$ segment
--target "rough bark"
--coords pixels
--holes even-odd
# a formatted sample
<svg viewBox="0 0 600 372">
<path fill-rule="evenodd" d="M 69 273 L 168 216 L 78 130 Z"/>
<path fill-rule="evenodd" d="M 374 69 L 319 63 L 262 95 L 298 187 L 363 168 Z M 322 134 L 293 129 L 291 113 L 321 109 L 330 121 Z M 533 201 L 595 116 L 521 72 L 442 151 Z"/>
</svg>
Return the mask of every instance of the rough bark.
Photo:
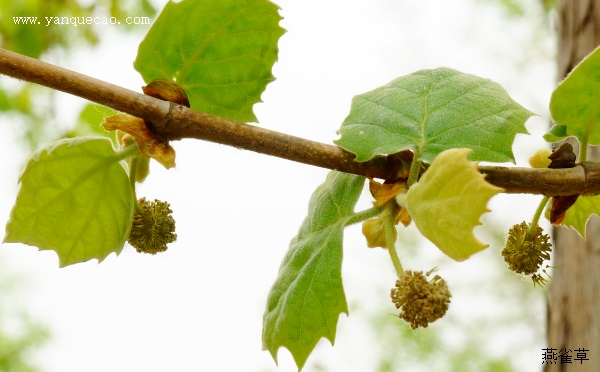
<svg viewBox="0 0 600 372">
<path fill-rule="evenodd" d="M 559 356 L 555 364 L 545 364 L 545 372 L 568 371 L 598 371 L 600 358 L 600 221 L 595 215 L 587 224 L 587 239 L 583 240 L 576 231 L 563 228 L 554 228 L 555 246 L 553 278 L 550 285 L 548 305 L 547 343 L 546 347 L 556 349 L 557 354 L 562 350 L 572 350 L 570 354 L 574 360 L 577 355 L 576 349 L 582 348 L 589 350 L 585 354 L 589 360 L 583 362 L 572 360 L 572 363 L 562 363 Z M 558 37 L 557 66 L 558 80 L 562 80 L 576 65 L 582 59 L 600 44 L 600 0 L 560 0 L 558 8 Z M 598 148 L 594 148 L 588 152 L 588 160 L 596 161 L 600 159 Z"/>
</svg>

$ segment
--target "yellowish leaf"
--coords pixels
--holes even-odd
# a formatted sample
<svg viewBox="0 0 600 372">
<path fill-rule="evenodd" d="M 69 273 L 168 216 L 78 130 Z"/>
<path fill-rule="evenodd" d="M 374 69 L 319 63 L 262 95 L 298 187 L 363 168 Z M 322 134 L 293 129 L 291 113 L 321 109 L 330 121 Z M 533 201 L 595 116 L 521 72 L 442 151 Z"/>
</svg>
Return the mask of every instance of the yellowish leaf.
<svg viewBox="0 0 600 372">
<path fill-rule="evenodd" d="M 128 134 L 134 138 L 137 143 L 141 153 L 148 157 L 155 159 L 167 169 L 171 168 L 175 166 L 175 152 L 168 142 L 151 132 L 146 125 L 143 119 L 127 114 L 118 114 L 106 117 L 103 126 L 107 131 L 117 130 Z M 129 137 L 119 134 L 117 137 L 122 145 L 127 143 Z"/>
<path fill-rule="evenodd" d="M 407 194 L 407 202 L 408 210 L 420 232 L 431 241 L 443 252 L 450 257 L 458 261 L 464 260 L 473 254 L 482 250 L 488 246 L 477 239 L 473 233 L 474 227 L 481 224 L 479 216 L 488 211 L 486 205 L 490 198 L 503 190 L 486 182 L 483 175 L 477 171 L 477 164 L 466 159 L 473 150 L 467 149 L 451 149 L 440 153 L 420 180 L 410 188 Z"/>
</svg>

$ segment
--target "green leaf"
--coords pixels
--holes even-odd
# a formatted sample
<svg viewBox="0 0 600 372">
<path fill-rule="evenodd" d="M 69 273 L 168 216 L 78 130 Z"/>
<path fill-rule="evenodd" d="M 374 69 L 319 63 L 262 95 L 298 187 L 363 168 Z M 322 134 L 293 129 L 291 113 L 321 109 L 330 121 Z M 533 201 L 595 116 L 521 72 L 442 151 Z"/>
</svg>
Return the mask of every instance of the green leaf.
<svg viewBox="0 0 600 372">
<path fill-rule="evenodd" d="M 566 131 L 561 128 L 561 137 L 556 135 L 556 130 L 552 133 L 559 139 L 568 136 L 575 136 L 581 144 L 600 145 L 600 48 L 598 48 L 578 64 L 565 79 L 561 82 L 553 93 L 550 102 L 550 110 L 553 120 L 558 124 L 566 127 Z"/>
<path fill-rule="evenodd" d="M 407 206 L 410 214 L 421 233 L 431 241 L 443 252 L 450 257 L 458 261 L 464 260 L 473 254 L 482 250 L 488 246 L 479 241 L 473 234 L 474 227 L 481 224 L 479 216 L 488 211 L 486 205 L 490 198 L 503 190 L 486 182 L 483 175 L 478 172 L 476 163 L 470 162 L 466 157 L 473 151 L 469 149 L 452 149 L 445 151 L 438 156 L 418 182 L 410 188 L 407 194 Z"/>
<path fill-rule="evenodd" d="M 592 214 L 600 215 L 600 195 L 596 195 L 594 196 L 580 196 L 574 204 L 567 210 L 562 225 L 573 228 L 578 231 L 580 235 L 584 238 L 586 237 L 586 226 L 588 221 Z"/>
<path fill-rule="evenodd" d="M 568 137 L 567 130 L 567 126 L 563 125 L 553 125 L 550 129 L 543 137 L 547 142 L 556 142 Z"/>
<path fill-rule="evenodd" d="M 119 254 L 129 234 L 133 213 L 133 196 L 128 177 L 113 148 L 110 140 L 103 138 L 81 138 L 61 140 L 50 146 L 37 152 L 33 155 L 20 179 L 21 187 L 6 227 L 5 242 L 22 243 L 35 246 L 42 250 L 53 250 L 57 252 L 61 267 L 95 258 L 101 261 L 112 252 Z"/>
<path fill-rule="evenodd" d="M 277 59 L 278 51 L 277 42 L 285 30 L 278 25 L 281 18 L 276 5 L 266 0 L 184 0 L 177 3 L 169 1 L 140 45 L 134 65 L 147 83 L 157 78 L 172 79 L 188 94 L 192 109 L 213 114 L 240 121 L 257 121 L 252 109 L 254 104 L 261 101 L 260 97 L 267 84 L 274 80 L 271 69 Z"/>
<path fill-rule="evenodd" d="M 409 149 L 418 154 L 423 161 L 431 162 L 442 151 L 452 148 L 469 148 L 473 150 L 471 159 L 498 162 L 514 161 L 512 143 L 517 133 L 527 133 L 524 123 L 533 114 L 512 100 L 501 86 L 489 80 L 466 74 L 447 68 L 422 70 L 395 80 L 370 92 L 354 97 L 351 111 L 339 130 L 341 138 L 335 142 L 339 146 L 355 154 L 357 161 L 366 161 L 377 155 L 386 155 Z"/>
<path fill-rule="evenodd" d="M 87 127 L 91 132 L 91 134 L 103 136 L 108 136 L 110 132 L 108 132 L 102 128 L 101 124 L 105 119 L 107 117 L 118 113 L 114 110 L 107 107 L 90 103 L 84 106 L 79 115 L 79 122 L 83 128 L 83 126 Z"/>
<path fill-rule="evenodd" d="M 112 140 L 116 141 L 116 131 L 106 131 L 101 125 L 105 118 L 112 115 L 115 115 L 117 112 L 107 107 L 89 103 L 83 107 L 79 114 L 79 118 L 76 126 L 64 137 L 95 136 L 99 136 L 111 138 Z"/>
<path fill-rule="evenodd" d="M 363 177 L 332 171 L 322 185 L 318 187 L 311 197 L 308 214 L 299 230 L 298 235 L 291 241 L 289 249 L 281 265 L 278 276 L 269 294 L 263 321 L 263 348 L 271 353 L 276 362 L 278 349 L 283 346 L 290 350 L 299 369 L 303 367 L 309 355 L 321 337 L 325 337 L 334 343 L 337 322 L 340 313 L 348 313 L 347 305 L 341 276 L 343 228 L 347 224 L 364 185 Z"/>
</svg>

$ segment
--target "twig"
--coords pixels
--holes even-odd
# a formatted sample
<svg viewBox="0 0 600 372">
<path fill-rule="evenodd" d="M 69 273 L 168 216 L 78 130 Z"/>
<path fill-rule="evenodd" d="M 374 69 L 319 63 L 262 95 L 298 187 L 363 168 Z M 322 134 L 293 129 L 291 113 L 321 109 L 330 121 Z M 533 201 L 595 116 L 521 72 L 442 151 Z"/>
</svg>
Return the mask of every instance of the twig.
<svg viewBox="0 0 600 372">
<path fill-rule="evenodd" d="M 16 78 L 72 94 L 97 103 L 141 118 L 153 124 L 156 131 L 168 140 L 177 140 L 185 138 L 192 138 L 214 142 L 278 157 L 311 165 L 374 178 L 386 178 L 390 170 L 385 156 L 378 157 L 366 162 L 354 162 L 354 155 L 336 146 L 321 143 L 277 132 L 205 113 L 195 111 L 173 103 L 164 101 L 50 64 L 0 48 L 0 73 Z M 505 189 L 506 193 L 527 193 L 551 196 L 576 194 L 587 195 L 600 193 L 600 163 L 585 163 L 576 167 L 567 169 L 545 169 L 513 168 L 494 166 L 479 166 L 480 171 L 485 174 L 488 182 Z"/>
</svg>

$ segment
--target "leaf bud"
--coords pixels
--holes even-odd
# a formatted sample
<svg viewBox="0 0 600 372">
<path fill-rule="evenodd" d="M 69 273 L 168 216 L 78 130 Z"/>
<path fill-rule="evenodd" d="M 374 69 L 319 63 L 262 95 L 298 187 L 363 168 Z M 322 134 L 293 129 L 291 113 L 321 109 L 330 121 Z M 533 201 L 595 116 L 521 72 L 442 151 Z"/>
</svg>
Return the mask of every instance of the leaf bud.
<svg viewBox="0 0 600 372">
<path fill-rule="evenodd" d="M 190 108 L 190 103 L 187 95 L 184 90 L 172 81 L 164 79 L 155 79 L 146 86 L 142 87 L 143 92 L 147 95 L 166 101 L 170 101 Z"/>
</svg>

